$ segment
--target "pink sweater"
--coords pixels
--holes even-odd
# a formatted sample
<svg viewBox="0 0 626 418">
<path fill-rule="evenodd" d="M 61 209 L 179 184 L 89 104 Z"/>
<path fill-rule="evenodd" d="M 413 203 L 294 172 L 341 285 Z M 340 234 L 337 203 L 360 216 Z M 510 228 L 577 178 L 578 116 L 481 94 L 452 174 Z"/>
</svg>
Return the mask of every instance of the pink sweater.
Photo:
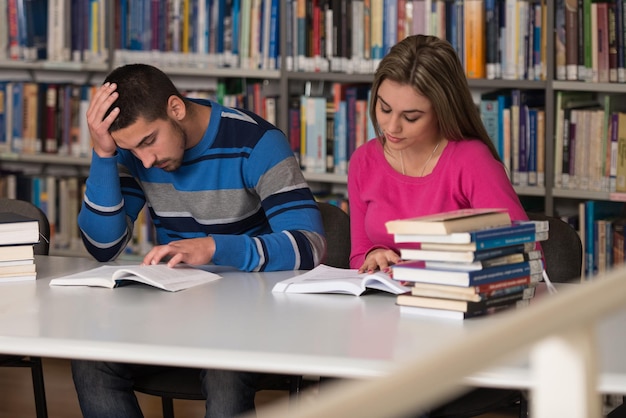
<svg viewBox="0 0 626 418">
<path fill-rule="evenodd" d="M 352 268 L 359 268 L 370 250 L 379 246 L 397 250 L 392 236 L 385 231 L 385 221 L 419 216 L 464 208 L 507 208 L 512 220 L 526 220 L 527 216 L 511 184 L 503 165 L 494 159 L 487 147 L 479 140 L 449 141 L 431 174 L 420 178 L 405 176 L 395 171 L 385 160 L 382 147 L 378 140 L 370 140 L 356 150 L 350 160 L 348 179 L 348 190 L 351 226 L 351 251 L 350 264 Z"/>
</svg>

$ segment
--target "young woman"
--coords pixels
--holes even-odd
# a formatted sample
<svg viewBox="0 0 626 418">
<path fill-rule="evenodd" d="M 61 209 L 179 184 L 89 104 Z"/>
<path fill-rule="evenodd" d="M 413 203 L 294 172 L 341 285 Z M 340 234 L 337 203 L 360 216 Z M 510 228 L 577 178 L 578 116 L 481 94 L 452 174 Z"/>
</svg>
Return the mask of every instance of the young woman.
<svg viewBox="0 0 626 418">
<path fill-rule="evenodd" d="M 348 179 L 352 245 L 350 265 L 363 271 L 385 270 L 400 260 L 392 235 L 386 233 L 385 222 L 392 219 L 413 217 L 464 208 L 507 208 L 512 220 L 526 220 L 527 216 L 511 184 L 507 173 L 482 123 L 478 110 L 472 99 L 463 69 L 453 48 L 448 42 L 432 36 L 414 35 L 406 38 L 394 46 L 381 62 L 376 72 L 371 94 L 370 114 L 378 139 L 369 141 L 356 150 L 350 160 Z"/>
</svg>

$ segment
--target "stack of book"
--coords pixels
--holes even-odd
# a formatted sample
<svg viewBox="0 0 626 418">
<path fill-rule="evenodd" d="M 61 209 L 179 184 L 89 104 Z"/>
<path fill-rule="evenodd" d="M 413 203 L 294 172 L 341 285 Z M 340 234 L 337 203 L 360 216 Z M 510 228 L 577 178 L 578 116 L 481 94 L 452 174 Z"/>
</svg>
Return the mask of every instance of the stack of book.
<svg viewBox="0 0 626 418">
<path fill-rule="evenodd" d="M 34 260 L 34 250 L 33 246 L 39 241 L 39 226 L 37 220 L 16 213 L 8 212 L 0 212 L 0 283 L 12 281 L 19 281 L 32 280 L 36 279 L 36 266 Z"/>
<path fill-rule="evenodd" d="M 542 279 L 543 263 L 541 251 L 537 249 L 537 242 L 548 239 L 548 221 L 511 221 L 506 211 L 474 209 L 450 212 L 425 217 L 391 221 L 386 224 L 387 230 L 400 246 L 400 256 L 405 261 L 392 266 L 393 278 L 409 286 L 409 291 L 396 297 L 402 312 L 461 319 L 491 314 L 503 310 L 527 305 L 534 295 L 535 285 Z"/>
</svg>

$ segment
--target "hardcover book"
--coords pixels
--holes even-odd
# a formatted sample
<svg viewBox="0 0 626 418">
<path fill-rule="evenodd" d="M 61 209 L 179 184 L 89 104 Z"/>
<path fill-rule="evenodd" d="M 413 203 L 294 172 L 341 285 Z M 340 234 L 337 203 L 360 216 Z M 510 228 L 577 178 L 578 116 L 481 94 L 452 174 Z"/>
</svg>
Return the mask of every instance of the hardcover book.
<svg viewBox="0 0 626 418">
<path fill-rule="evenodd" d="M 426 250 L 457 251 L 478 251 L 519 244 L 533 244 L 538 241 L 544 241 L 548 239 L 549 231 L 538 232 L 530 233 L 513 238 L 493 239 L 493 240 L 480 243 L 473 242 L 465 244 L 425 243 L 427 242 L 421 243 L 421 249 Z"/>
<path fill-rule="evenodd" d="M 526 289 L 534 295 L 535 283 L 530 281 L 531 276 L 526 276 L 477 286 L 462 287 L 428 283 L 414 283 L 411 287 L 411 294 L 417 296 L 435 297 L 473 301 L 478 301 L 493 296 L 517 292 Z"/>
<path fill-rule="evenodd" d="M 39 242 L 39 228 L 37 220 L 20 214 L 9 212 L 0 212 L 0 245 L 33 244 Z"/>
<path fill-rule="evenodd" d="M 0 246 L 0 262 L 19 260 L 30 260 L 34 259 L 34 250 L 33 245 L 10 245 Z"/>
<path fill-rule="evenodd" d="M 480 312 L 492 307 L 509 306 L 516 303 L 517 301 L 531 298 L 532 293 L 523 290 L 517 292 L 488 298 L 477 301 L 470 301 L 431 297 L 416 296 L 411 294 L 402 294 L 397 296 L 396 304 L 403 306 L 413 306 L 425 308 L 432 308 L 472 313 L 473 312 Z"/>
<path fill-rule="evenodd" d="M 455 286 L 473 286 L 485 283 L 489 283 L 537 274 L 540 275 L 543 270 L 543 264 L 541 260 L 531 260 L 519 263 L 501 266 L 496 266 L 476 271 L 460 271 L 440 269 L 434 269 L 410 267 L 399 264 L 392 266 L 393 276 L 395 280 L 414 282 L 445 284 Z"/>
<path fill-rule="evenodd" d="M 404 315 L 416 315 L 432 317 L 444 319 L 449 319 L 460 320 L 491 315 L 500 312 L 510 309 L 519 308 L 529 305 L 529 300 L 523 299 L 508 305 L 505 305 L 497 307 L 492 307 L 485 310 L 473 312 L 466 312 L 442 309 L 411 306 L 404 306 L 400 305 L 400 313 Z"/>
<path fill-rule="evenodd" d="M 479 251 L 468 250 L 470 251 L 462 251 L 452 250 L 448 251 L 442 250 L 431 250 L 407 248 L 400 248 L 400 257 L 405 260 L 427 260 L 453 262 L 476 262 L 510 254 L 532 251 L 535 246 L 535 242 L 521 244 L 505 247 L 501 247 Z"/>
<path fill-rule="evenodd" d="M 424 260 L 410 261 L 398 263 L 407 267 L 411 267 L 433 269 L 440 269 L 466 271 L 475 271 L 497 266 L 519 263 L 524 261 L 541 259 L 542 255 L 540 250 L 533 250 L 526 252 L 520 252 L 482 260 L 467 262 L 456 262 L 447 260 L 443 261 L 437 260 Z"/>
<path fill-rule="evenodd" d="M 387 232 L 391 234 L 448 234 L 456 232 L 465 232 L 483 228 L 510 225 L 511 221 L 507 211 L 504 209 L 488 209 L 472 208 L 470 209 L 462 209 L 425 216 L 406 219 L 391 220 L 386 223 Z"/>
<path fill-rule="evenodd" d="M 523 242 L 528 242 L 527 237 L 531 234 L 533 235 L 538 232 L 544 232 L 549 230 L 549 225 L 548 221 L 522 221 L 520 222 L 515 222 L 510 225 L 501 227 L 486 228 L 476 231 L 460 232 L 442 235 L 432 234 L 394 234 L 394 239 L 395 243 L 421 242 L 456 244 L 461 244 L 476 243 L 478 249 L 482 249 L 512 245 Z M 492 243 L 502 242 L 504 245 L 492 245 Z"/>
</svg>

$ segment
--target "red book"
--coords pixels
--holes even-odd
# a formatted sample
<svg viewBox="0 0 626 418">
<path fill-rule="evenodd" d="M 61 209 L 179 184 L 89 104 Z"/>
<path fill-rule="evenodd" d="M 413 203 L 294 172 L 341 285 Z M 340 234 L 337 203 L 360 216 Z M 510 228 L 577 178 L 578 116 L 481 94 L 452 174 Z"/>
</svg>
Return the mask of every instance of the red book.
<svg viewBox="0 0 626 418">
<path fill-rule="evenodd" d="M 59 86 L 56 84 L 48 84 L 47 87 L 45 97 L 46 98 L 45 105 L 44 121 L 45 127 L 44 149 L 46 153 L 58 153 L 58 140 L 57 136 L 58 128 L 57 108 L 59 90 Z"/>
<path fill-rule="evenodd" d="M 609 33 L 608 12 L 608 3 L 596 3 L 597 11 L 597 21 L 598 43 L 597 54 L 598 52 L 598 82 L 609 83 L 609 38 L 608 31 Z"/>
</svg>

